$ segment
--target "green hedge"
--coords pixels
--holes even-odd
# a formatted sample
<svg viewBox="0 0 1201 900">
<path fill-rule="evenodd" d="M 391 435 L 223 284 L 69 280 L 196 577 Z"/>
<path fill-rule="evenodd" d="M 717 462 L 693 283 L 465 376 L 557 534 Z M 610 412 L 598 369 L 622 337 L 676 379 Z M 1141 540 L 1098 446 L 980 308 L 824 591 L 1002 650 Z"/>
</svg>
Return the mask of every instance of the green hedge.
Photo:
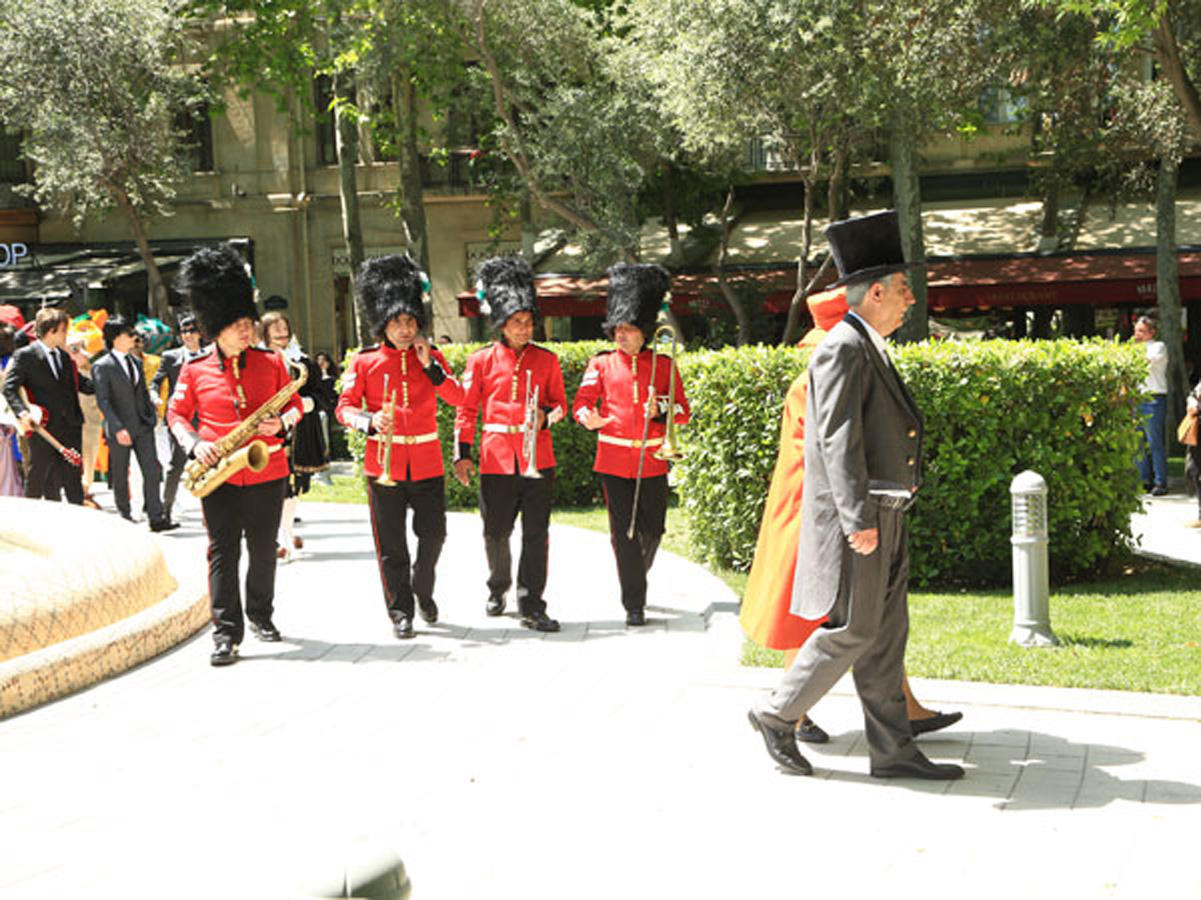
<svg viewBox="0 0 1201 900">
<path fill-rule="evenodd" d="M 597 438 L 568 418 L 552 427 L 557 465 L 555 483 L 555 504 L 563 506 L 591 506 L 601 502 L 599 479 L 592 470 Z M 455 409 L 439 401 L 437 419 L 447 473 L 447 504 L 452 508 L 470 508 L 478 505 L 478 478 L 473 480 L 470 487 L 464 487 L 452 476 L 453 440 Z M 581 381 L 589 359 L 599 351 L 613 346 L 606 342 L 553 343 L 552 348 L 558 356 L 563 374 L 568 404 L 572 401 Z M 439 347 L 457 376 L 462 377 L 468 357 L 482 344 L 451 344 Z M 360 433 L 349 433 L 348 441 L 354 461 L 361 462 L 366 440 Z M 478 464 L 478 422 L 475 458 Z"/>
<path fill-rule="evenodd" d="M 1132 463 L 1138 442 L 1135 407 L 1147 364 L 1140 348 L 1097 341 L 926 343 L 898 348 L 894 359 L 926 417 L 926 480 L 910 518 L 911 577 L 914 583 L 1006 583 L 1010 576 L 1010 480 L 1021 470 L 1034 469 L 1048 481 L 1051 575 L 1058 581 L 1083 575 L 1120 556 L 1129 538 L 1129 516 L 1138 509 L 1141 489 Z M 710 563 L 741 569 L 749 567 L 774 462 L 784 394 L 803 364 L 804 352 L 795 349 L 755 347 L 685 355 L 681 363 L 694 412 L 686 444 L 689 454 L 676 470 L 694 548 Z"/>
</svg>

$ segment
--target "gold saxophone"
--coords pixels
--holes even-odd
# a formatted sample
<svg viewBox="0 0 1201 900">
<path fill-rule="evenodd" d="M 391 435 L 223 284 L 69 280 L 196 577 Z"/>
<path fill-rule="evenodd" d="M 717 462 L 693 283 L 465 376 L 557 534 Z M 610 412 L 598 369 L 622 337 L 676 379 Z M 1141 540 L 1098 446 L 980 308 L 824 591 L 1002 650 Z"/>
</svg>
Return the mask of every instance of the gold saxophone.
<svg viewBox="0 0 1201 900">
<path fill-rule="evenodd" d="M 246 443 L 255 434 L 260 423 L 278 413 L 308 378 L 307 366 L 298 366 L 298 376 L 257 409 L 230 432 L 213 443 L 221 457 L 210 467 L 195 458 L 186 466 L 183 481 L 185 488 L 198 498 L 204 498 L 235 474 L 245 468 L 255 472 L 262 471 L 269 463 L 270 449 L 264 441 L 256 439 Z"/>
</svg>

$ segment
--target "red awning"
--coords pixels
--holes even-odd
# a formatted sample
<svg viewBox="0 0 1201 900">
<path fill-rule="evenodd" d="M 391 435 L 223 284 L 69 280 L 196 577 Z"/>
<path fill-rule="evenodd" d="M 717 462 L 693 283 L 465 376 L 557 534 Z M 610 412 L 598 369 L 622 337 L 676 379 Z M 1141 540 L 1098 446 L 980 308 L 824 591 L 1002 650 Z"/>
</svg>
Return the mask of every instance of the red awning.
<svg viewBox="0 0 1201 900">
<path fill-rule="evenodd" d="M 1049 256 L 971 257 L 929 260 L 927 270 L 929 312 L 968 311 L 1043 305 L 1062 306 L 1082 304 L 1103 307 L 1122 305 L 1154 305 L 1156 297 L 1156 255 L 1154 250 L 1142 249 L 1123 252 L 1102 251 Z M 565 275 L 543 275 L 535 277 L 541 311 L 544 316 L 605 316 L 607 280 Z M 739 292 L 756 291 L 763 299 L 764 312 L 785 314 L 795 291 L 796 266 L 732 270 L 728 279 Z M 675 274 L 672 278 L 672 310 L 678 315 L 703 315 L 726 309 L 715 274 Z M 1182 301 L 1201 300 L 1201 251 L 1191 250 L 1178 254 Z M 478 302 L 473 292 L 463 292 L 457 296 L 461 316 L 478 317 Z M 835 280 L 832 273 L 825 283 Z"/>
</svg>

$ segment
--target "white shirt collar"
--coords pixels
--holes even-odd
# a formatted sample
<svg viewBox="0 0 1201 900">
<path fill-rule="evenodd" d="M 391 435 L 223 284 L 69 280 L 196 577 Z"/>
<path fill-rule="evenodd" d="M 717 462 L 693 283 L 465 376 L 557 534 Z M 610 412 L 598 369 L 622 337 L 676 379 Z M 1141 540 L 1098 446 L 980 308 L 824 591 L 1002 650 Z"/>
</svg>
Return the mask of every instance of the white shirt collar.
<svg viewBox="0 0 1201 900">
<path fill-rule="evenodd" d="M 864 326 L 871 341 L 886 362 L 892 362 L 887 344 L 884 339 L 873 326 L 860 316 L 853 310 L 849 310 L 847 314 L 855 316 Z"/>
</svg>

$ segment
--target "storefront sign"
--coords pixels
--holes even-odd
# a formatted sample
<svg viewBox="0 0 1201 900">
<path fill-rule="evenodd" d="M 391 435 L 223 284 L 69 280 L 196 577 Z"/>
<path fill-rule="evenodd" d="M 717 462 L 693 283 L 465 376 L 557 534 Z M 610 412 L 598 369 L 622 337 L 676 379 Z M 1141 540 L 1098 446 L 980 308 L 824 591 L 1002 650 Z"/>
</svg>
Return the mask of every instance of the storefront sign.
<svg viewBox="0 0 1201 900">
<path fill-rule="evenodd" d="M 25 243 L 16 242 L 12 243 L 0 243 L 0 268 L 14 268 L 24 259 L 29 256 L 29 248 Z"/>
</svg>

